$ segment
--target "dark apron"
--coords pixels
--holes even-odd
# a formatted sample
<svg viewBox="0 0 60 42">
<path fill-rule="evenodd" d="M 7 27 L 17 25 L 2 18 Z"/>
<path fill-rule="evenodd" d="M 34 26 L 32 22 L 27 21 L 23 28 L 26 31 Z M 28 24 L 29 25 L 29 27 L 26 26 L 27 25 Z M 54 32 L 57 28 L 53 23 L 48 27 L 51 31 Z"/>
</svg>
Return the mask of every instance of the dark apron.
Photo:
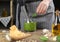
<svg viewBox="0 0 60 42">
<path fill-rule="evenodd" d="M 36 2 L 33 0 L 14 0 L 16 4 L 16 25 L 19 29 L 20 27 L 20 18 L 21 6 L 26 5 L 26 3 Z M 38 1 L 40 0 L 35 0 Z"/>
</svg>

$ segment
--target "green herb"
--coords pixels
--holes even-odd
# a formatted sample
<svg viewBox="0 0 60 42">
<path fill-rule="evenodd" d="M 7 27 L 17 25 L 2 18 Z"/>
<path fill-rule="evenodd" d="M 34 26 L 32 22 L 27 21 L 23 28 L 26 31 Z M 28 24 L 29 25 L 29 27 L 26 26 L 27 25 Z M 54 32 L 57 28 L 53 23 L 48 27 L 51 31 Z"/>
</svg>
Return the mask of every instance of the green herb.
<svg viewBox="0 0 60 42">
<path fill-rule="evenodd" d="M 34 17 L 38 15 L 36 14 L 35 12 L 32 16 Z"/>
<path fill-rule="evenodd" d="M 40 40 L 42 40 L 42 42 L 47 42 L 48 38 L 44 36 L 42 36 L 41 35 Z"/>
<path fill-rule="evenodd" d="M 57 36 L 56 40 L 57 38 L 57 42 L 60 42 L 60 35 L 58 36 Z"/>
</svg>

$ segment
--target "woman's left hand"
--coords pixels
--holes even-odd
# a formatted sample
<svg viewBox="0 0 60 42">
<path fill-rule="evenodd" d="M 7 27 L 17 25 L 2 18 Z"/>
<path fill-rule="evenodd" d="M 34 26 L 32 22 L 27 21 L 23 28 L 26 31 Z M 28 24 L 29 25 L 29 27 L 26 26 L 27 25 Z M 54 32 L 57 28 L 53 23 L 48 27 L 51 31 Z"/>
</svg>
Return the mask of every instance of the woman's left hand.
<svg viewBox="0 0 60 42">
<path fill-rule="evenodd" d="M 45 14 L 47 10 L 49 5 L 49 1 L 46 1 L 45 0 L 41 1 L 41 2 L 37 8 L 36 12 L 39 14 Z"/>
</svg>

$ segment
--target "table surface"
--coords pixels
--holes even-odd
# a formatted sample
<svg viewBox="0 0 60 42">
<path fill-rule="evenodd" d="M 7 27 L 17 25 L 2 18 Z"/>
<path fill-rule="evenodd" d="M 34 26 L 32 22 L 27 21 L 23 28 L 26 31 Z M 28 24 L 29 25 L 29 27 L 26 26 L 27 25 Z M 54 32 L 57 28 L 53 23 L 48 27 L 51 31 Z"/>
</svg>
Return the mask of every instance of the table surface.
<svg viewBox="0 0 60 42">
<path fill-rule="evenodd" d="M 38 30 L 33 32 L 28 32 L 26 33 L 31 33 L 33 35 L 29 37 L 18 41 L 15 41 L 11 40 L 13 41 L 8 41 L 5 36 L 6 36 L 6 33 L 2 34 L 1 31 L 3 30 L 0 30 L 0 42 L 43 42 L 40 40 L 40 36 L 42 36 L 42 30 Z M 49 40 L 46 42 L 54 42 L 56 41 Z M 6 30 L 7 32 L 9 31 L 7 30 Z"/>
</svg>

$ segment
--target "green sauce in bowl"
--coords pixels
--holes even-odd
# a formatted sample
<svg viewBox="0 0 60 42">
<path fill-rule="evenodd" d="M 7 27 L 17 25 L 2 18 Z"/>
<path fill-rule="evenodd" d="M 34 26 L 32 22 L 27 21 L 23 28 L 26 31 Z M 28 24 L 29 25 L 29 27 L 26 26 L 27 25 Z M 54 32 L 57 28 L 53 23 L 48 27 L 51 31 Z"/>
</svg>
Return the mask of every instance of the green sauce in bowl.
<svg viewBox="0 0 60 42">
<path fill-rule="evenodd" d="M 37 30 L 36 29 L 36 22 L 32 22 L 26 23 L 25 21 L 24 26 L 24 31 L 28 31 L 29 32 Z"/>
</svg>

